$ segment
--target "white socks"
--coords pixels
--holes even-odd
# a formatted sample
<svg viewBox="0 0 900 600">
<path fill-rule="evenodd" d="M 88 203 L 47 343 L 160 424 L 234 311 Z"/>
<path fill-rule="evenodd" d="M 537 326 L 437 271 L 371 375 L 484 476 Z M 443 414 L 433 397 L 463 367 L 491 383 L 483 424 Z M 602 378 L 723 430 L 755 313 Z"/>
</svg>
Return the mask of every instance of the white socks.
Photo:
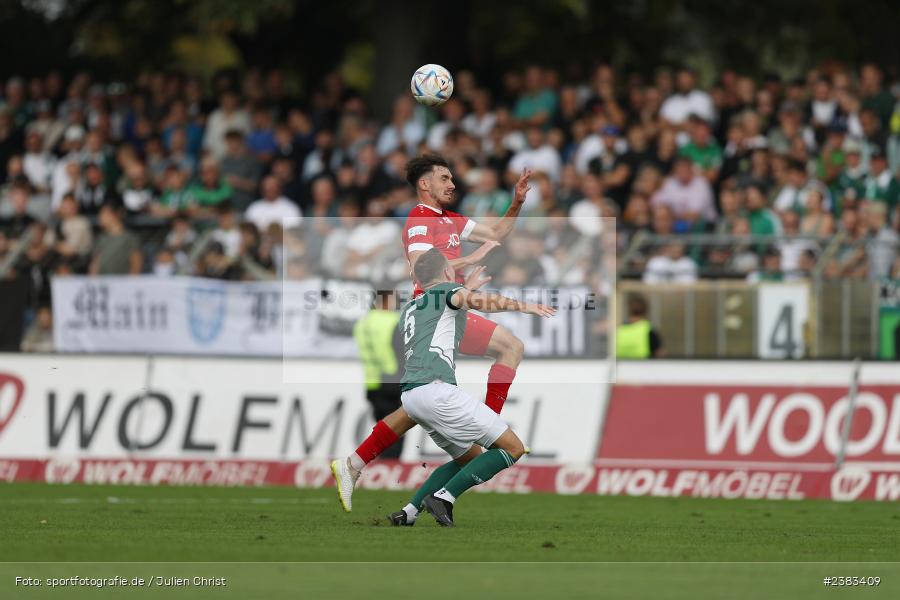
<svg viewBox="0 0 900 600">
<path fill-rule="evenodd" d="M 350 468 L 358 472 L 362 470 L 366 464 L 355 452 L 349 456 L 348 461 Z"/>
<path fill-rule="evenodd" d="M 403 510 L 407 517 L 407 523 L 411 523 L 415 522 L 419 514 L 419 510 L 414 506 L 410 503 L 409 503 L 401 509 Z"/>
<path fill-rule="evenodd" d="M 444 488 L 435 493 L 434 496 L 441 499 L 445 500 L 451 503 L 455 503 L 456 498 Z"/>
</svg>

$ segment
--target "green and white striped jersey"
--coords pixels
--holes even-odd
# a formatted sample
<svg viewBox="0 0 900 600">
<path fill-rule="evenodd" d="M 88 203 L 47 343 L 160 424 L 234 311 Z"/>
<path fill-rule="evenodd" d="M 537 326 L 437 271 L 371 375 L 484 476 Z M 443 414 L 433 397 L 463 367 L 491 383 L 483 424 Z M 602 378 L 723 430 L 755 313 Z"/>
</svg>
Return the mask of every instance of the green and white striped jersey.
<svg viewBox="0 0 900 600">
<path fill-rule="evenodd" d="M 464 287 L 458 283 L 446 282 L 430 287 L 403 307 L 398 327 L 402 330 L 405 356 L 405 368 L 400 387 L 404 391 L 439 380 L 455 386 L 455 357 L 466 326 L 467 311 L 453 308 L 448 301 L 457 290 Z"/>
</svg>

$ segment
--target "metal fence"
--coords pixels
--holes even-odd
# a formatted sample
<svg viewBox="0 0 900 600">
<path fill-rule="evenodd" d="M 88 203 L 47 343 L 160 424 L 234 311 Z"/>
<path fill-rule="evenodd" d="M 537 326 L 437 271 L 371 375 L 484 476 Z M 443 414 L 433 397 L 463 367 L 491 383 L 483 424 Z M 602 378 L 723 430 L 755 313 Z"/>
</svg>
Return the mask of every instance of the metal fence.
<svg viewBox="0 0 900 600">
<path fill-rule="evenodd" d="M 666 358 L 847 358 L 860 357 L 871 359 L 880 358 L 879 340 L 881 285 L 869 281 L 844 279 L 757 284 L 725 280 L 703 281 L 692 284 L 647 284 L 631 281 L 620 281 L 618 287 L 618 306 L 625 307 L 629 294 L 640 294 L 648 300 L 650 320 L 662 338 Z"/>
</svg>

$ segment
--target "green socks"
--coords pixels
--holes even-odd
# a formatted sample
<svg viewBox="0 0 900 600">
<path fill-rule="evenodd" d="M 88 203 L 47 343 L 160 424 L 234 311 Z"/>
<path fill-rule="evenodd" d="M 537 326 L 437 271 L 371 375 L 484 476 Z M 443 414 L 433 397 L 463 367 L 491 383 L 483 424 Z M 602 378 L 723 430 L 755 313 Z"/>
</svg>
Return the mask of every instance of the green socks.
<svg viewBox="0 0 900 600">
<path fill-rule="evenodd" d="M 429 477 L 418 490 L 409 503 L 418 510 L 421 506 L 425 498 L 439 490 L 452 478 L 460 471 L 460 466 L 453 460 L 435 469 Z"/>
<path fill-rule="evenodd" d="M 447 482 L 441 492 L 447 492 L 437 495 L 452 502 L 468 489 L 474 486 L 485 482 L 501 471 L 511 466 L 516 462 L 509 453 L 501 449 L 491 449 L 483 453 L 471 461 Z"/>
</svg>

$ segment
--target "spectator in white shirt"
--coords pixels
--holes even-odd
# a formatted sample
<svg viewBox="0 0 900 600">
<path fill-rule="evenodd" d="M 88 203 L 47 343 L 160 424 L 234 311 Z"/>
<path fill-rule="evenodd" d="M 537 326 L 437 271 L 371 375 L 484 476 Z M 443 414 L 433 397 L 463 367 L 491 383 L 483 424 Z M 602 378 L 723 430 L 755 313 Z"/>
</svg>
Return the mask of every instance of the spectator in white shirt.
<svg viewBox="0 0 900 600">
<path fill-rule="evenodd" d="M 346 265 L 346 258 L 349 253 L 347 241 L 352 232 L 359 225 L 359 207 L 355 200 L 347 198 L 341 201 L 337 211 L 337 219 L 333 226 L 326 234 L 322 243 L 321 258 L 321 268 L 326 274 L 336 277 L 344 276 Z M 313 218 L 317 223 L 325 220 Z"/>
<path fill-rule="evenodd" d="M 711 97 L 705 92 L 696 88 L 696 74 L 690 68 L 684 68 L 678 71 L 676 78 L 676 93 L 667 98 L 662 105 L 660 111 L 660 117 L 672 125 L 679 126 L 685 125 L 690 115 L 695 114 L 709 122 L 713 122 L 715 118 L 715 111 Z"/>
<path fill-rule="evenodd" d="M 455 98 L 451 98 L 440 108 L 443 116 L 443 120 L 433 125 L 429 131 L 426 143 L 429 149 L 438 152 L 442 151 L 444 147 L 445 138 L 450 131 L 456 129 L 462 129 L 462 120 L 465 113 L 465 109 L 461 101 Z"/>
<path fill-rule="evenodd" d="M 800 214 L 794 211 L 788 211 L 782 214 L 782 218 L 783 234 L 789 237 L 777 243 L 777 248 L 780 254 L 780 262 L 781 270 L 786 273 L 793 273 L 799 270 L 802 256 L 806 250 L 815 250 L 816 244 L 810 240 L 804 239 L 797 239 L 796 237 L 800 232 Z"/>
<path fill-rule="evenodd" d="M 811 119 L 813 126 L 817 128 L 824 128 L 830 125 L 836 116 L 838 107 L 837 102 L 833 96 L 831 90 L 831 86 L 828 79 L 823 76 L 818 79 L 813 87 L 813 97 L 810 105 Z"/>
<path fill-rule="evenodd" d="M 34 103 L 35 118 L 29 123 L 28 127 L 29 131 L 36 131 L 42 136 L 42 146 L 44 151 L 51 151 L 59 141 L 63 134 L 66 127 L 65 123 L 57 119 L 54 114 L 52 105 L 49 100 L 39 100 Z"/>
<path fill-rule="evenodd" d="M 246 210 L 245 219 L 255 225 L 259 231 L 266 231 L 270 223 L 281 223 L 286 219 L 292 219 L 291 225 L 298 225 L 302 216 L 299 207 L 281 193 L 281 185 L 277 178 L 271 175 L 264 178 L 261 185 L 262 198 L 252 203 Z"/>
<path fill-rule="evenodd" d="M 81 167 L 79 162 L 77 156 L 66 156 L 58 162 L 54 171 L 53 180 L 51 207 L 53 211 L 57 211 L 64 195 L 68 193 L 73 193 L 78 197 L 82 192 L 85 185 L 83 180 Z M 92 213 L 96 213 L 96 208 Z"/>
<path fill-rule="evenodd" d="M 590 161 L 603 155 L 607 150 L 602 137 L 601 133 L 606 126 L 606 119 L 594 119 L 594 131 L 584 137 L 577 146 L 574 157 L 574 162 L 577 172 L 582 175 L 588 172 Z"/>
<path fill-rule="evenodd" d="M 788 211 L 802 211 L 806 206 L 809 194 L 813 189 L 821 193 L 823 201 L 823 208 L 829 212 L 831 208 L 831 196 L 827 186 L 809 176 L 806 170 L 806 166 L 801 160 L 791 160 L 788 166 L 787 185 L 783 187 L 774 200 L 773 207 L 777 212 L 782 214 Z"/>
<path fill-rule="evenodd" d="M 660 283 L 694 283 L 697 279 L 697 265 L 692 259 L 684 255 L 684 245 L 675 243 L 662 248 L 659 253 L 648 261 L 642 278 L 643 283 L 651 284 Z"/>
<path fill-rule="evenodd" d="M 62 199 L 58 213 L 58 219 L 53 227 L 49 229 L 44 239 L 50 245 L 59 257 L 80 268 L 86 266 L 93 245 L 93 235 L 91 225 L 87 218 L 78 214 L 78 204 L 73 194 L 65 194 Z"/>
<path fill-rule="evenodd" d="M 714 221 L 716 217 L 712 188 L 706 178 L 696 173 L 689 157 L 677 157 L 673 166 L 672 175 L 667 177 L 659 191 L 655 193 L 651 200 L 652 205 L 667 205 L 672 211 L 677 221 L 683 222 L 675 229 L 688 230 L 696 223 L 701 220 Z"/>
<path fill-rule="evenodd" d="M 343 161 L 343 153 L 336 143 L 334 132 L 328 129 L 324 128 L 315 133 L 315 149 L 306 156 L 301 170 L 303 181 L 310 181 L 322 174 L 331 171 L 337 171 Z"/>
<path fill-rule="evenodd" d="M 391 123 L 382 130 L 377 141 L 376 148 L 380 156 L 385 156 L 398 147 L 404 148 L 408 154 L 414 154 L 419 144 L 425 138 L 425 130 L 421 123 L 414 118 L 413 108 L 413 100 L 407 93 L 398 97 L 394 103 Z"/>
<path fill-rule="evenodd" d="M 23 169 L 31 184 L 38 193 L 50 192 L 55 161 L 53 154 L 43 149 L 43 142 L 41 134 L 36 130 L 32 130 L 27 133 L 25 146 L 26 150 L 23 159 Z"/>
<path fill-rule="evenodd" d="M 71 125 L 66 128 L 61 147 L 64 154 L 62 158 L 57 160 L 53 171 L 51 184 L 52 188 L 52 207 L 54 211 L 58 208 L 62 195 L 70 191 L 74 191 L 77 178 L 73 176 L 69 163 L 75 162 L 80 170 L 82 163 L 85 134 L 84 128 L 79 125 Z"/>
<path fill-rule="evenodd" d="M 237 224 L 234 206 L 231 201 L 227 200 L 221 203 L 216 207 L 217 217 L 217 227 L 211 234 L 212 239 L 222 245 L 225 255 L 232 259 L 237 258 L 240 251 L 241 243 L 241 233 Z"/>
<path fill-rule="evenodd" d="M 508 164 L 507 179 L 511 183 L 517 180 L 525 168 L 529 168 L 534 172 L 544 172 L 554 184 L 558 182 L 561 174 L 562 166 L 559 154 L 555 148 L 546 142 L 546 137 L 542 129 L 538 126 L 530 126 L 527 132 L 528 147 L 516 153 Z M 529 193 L 526 197 L 524 207 L 529 208 Z"/>
<path fill-rule="evenodd" d="M 601 218 L 606 217 L 613 217 L 617 215 L 615 202 L 604 196 L 604 188 L 601 178 L 597 175 L 590 173 L 582 177 L 582 191 L 584 198 L 573 204 L 569 214 L 569 220 L 572 227 L 577 231 L 586 236 L 594 236 L 601 233 L 603 226 Z"/>
<path fill-rule="evenodd" d="M 478 138 L 485 144 L 496 123 L 496 114 L 490 110 L 491 106 L 491 99 L 490 94 L 487 90 L 479 89 L 473 93 L 471 100 L 472 106 L 472 112 L 462 119 L 462 128 L 468 133 Z"/>
<path fill-rule="evenodd" d="M 347 254 L 345 258 L 344 275 L 350 277 L 364 277 L 376 279 L 382 278 L 390 260 L 398 253 L 400 246 L 395 243 L 401 229 L 396 221 L 386 218 L 387 208 L 383 200 L 374 199 L 367 205 L 367 217 L 360 220 L 350 232 L 346 240 Z"/>
<path fill-rule="evenodd" d="M 153 188 L 150 184 L 148 172 L 144 164 L 138 162 L 128 167 L 127 172 L 127 181 L 125 187 L 122 192 L 122 201 L 129 214 L 148 212 L 155 199 L 155 192 Z"/>
<path fill-rule="evenodd" d="M 239 106 L 239 95 L 232 90 L 226 90 L 221 95 L 219 108 L 213 111 L 208 118 L 202 147 L 207 150 L 218 160 L 222 159 L 226 152 L 225 133 L 231 130 L 236 130 L 246 135 L 251 130 L 251 123 L 249 114 Z"/>
</svg>

